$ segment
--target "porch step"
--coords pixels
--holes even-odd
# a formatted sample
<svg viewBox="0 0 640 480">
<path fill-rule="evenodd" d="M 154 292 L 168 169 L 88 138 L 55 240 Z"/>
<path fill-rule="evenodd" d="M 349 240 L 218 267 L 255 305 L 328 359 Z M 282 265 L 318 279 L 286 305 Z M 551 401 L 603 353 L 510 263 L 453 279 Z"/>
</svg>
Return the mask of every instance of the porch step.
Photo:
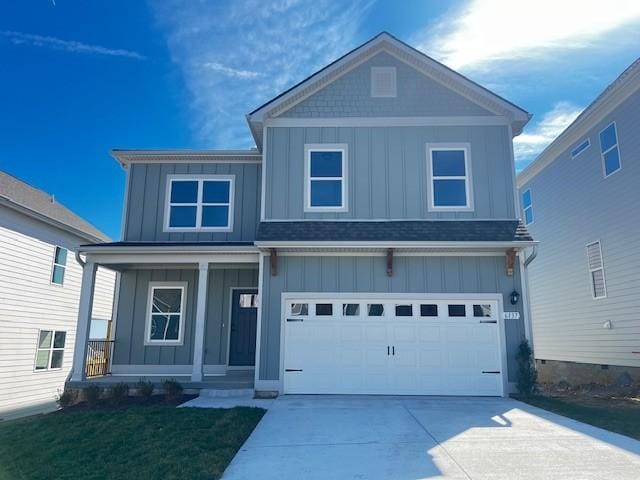
<svg viewBox="0 0 640 480">
<path fill-rule="evenodd" d="M 243 388 L 241 389 L 201 389 L 199 395 L 202 397 L 218 398 L 241 397 L 253 397 L 254 393 L 253 388 Z"/>
</svg>

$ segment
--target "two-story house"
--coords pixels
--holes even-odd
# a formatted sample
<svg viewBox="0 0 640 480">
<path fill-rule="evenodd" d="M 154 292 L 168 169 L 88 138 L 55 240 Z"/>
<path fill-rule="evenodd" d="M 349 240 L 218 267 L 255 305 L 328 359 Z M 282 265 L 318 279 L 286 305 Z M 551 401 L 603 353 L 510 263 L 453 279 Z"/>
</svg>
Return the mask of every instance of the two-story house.
<svg viewBox="0 0 640 480">
<path fill-rule="evenodd" d="M 244 385 L 263 393 L 298 393 L 507 395 L 516 377 L 515 350 L 528 335 L 525 272 L 526 251 L 536 244 L 519 221 L 512 142 L 531 116 L 525 111 L 384 32 L 246 115 L 257 148 L 246 151 L 171 151 L 117 150 L 112 153 L 128 173 L 123 240 L 84 248 L 88 260 L 84 272 L 79 331 L 85 332 L 96 265 L 104 265 L 121 271 L 111 376 L 102 380 L 173 377 L 194 387 Z M 79 334 L 72 385 L 83 384 L 84 340 Z"/>
<path fill-rule="evenodd" d="M 523 218 L 540 245 L 538 257 L 530 269 L 532 318 L 536 359 L 541 380 L 547 382 L 565 381 L 570 384 L 601 383 L 640 381 L 640 272 L 640 230 L 637 225 L 640 207 L 637 181 L 640 177 L 640 58 L 612 83 L 518 176 L 517 180 L 522 198 Z"/>
</svg>

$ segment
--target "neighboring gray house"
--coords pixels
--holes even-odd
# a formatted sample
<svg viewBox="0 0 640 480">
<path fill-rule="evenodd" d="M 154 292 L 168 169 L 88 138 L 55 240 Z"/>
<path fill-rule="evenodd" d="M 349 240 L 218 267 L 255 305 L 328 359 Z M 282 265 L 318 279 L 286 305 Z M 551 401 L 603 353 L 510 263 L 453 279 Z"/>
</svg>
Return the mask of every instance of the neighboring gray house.
<svg viewBox="0 0 640 480">
<path fill-rule="evenodd" d="M 540 241 L 539 253 L 529 272 L 534 345 L 540 376 L 543 381 L 567 381 L 572 384 L 615 381 L 624 370 L 640 381 L 640 229 L 638 225 L 640 215 L 640 58 L 603 91 L 558 138 L 545 149 L 535 161 L 518 176 L 518 186 L 522 197 L 523 217 L 535 238 Z"/>
<path fill-rule="evenodd" d="M 104 265 L 121 271 L 111 375 L 94 381 L 174 377 L 196 388 L 248 387 L 264 393 L 304 393 L 506 395 L 516 379 L 515 350 L 528 335 L 526 283 L 522 279 L 527 250 L 536 244 L 519 221 L 512 142 L 530 118 L 525 111 L 383 32 L 246 116 L 258 149 L 243 151 L 170 151 L 114 150 L 113 154 L 127 172 L 123 241 L 83 247 L 88 260 L 84 271 L 79 330 L 72 386 L 85 385 L 83 364 L 95 266 Z"/>
<path fill-rule="evenodd" d="M 82 269 L 74 257 L 79 245 L 91 242 L 103 243 L 109 238 L 60 204 L 52 196 L 0 171 L 0 419 L 54 407 L 57 392 L 63 388 L 72 365 Z M 92 325 L 95 336 L 100 331 L 105 332 L 111 319 L 115 278 L 115 272 L 101 269 L 97 274 L 92 313 Z"/>
</svg>

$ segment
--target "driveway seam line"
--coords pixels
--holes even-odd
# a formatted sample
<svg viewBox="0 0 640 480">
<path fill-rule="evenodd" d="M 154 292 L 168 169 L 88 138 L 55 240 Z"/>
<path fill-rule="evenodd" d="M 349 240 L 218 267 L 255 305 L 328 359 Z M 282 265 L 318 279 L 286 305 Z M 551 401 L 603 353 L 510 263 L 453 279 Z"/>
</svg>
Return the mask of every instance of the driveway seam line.
<svg viewBox="0 0 640 480">
<path fill-rule="evenodd" d="M 473 480 L 469 474 L 463 467 L 451 454 L 441 442 L 424 426 L 407 406 L 403 404 L 402 406 L 413 419 L 436 444 L 438 446 L 443 449 L 446 455 L 453 461 L 455 465 L 459 467 L 460 469 L 469 480 Z"/>
</svg>

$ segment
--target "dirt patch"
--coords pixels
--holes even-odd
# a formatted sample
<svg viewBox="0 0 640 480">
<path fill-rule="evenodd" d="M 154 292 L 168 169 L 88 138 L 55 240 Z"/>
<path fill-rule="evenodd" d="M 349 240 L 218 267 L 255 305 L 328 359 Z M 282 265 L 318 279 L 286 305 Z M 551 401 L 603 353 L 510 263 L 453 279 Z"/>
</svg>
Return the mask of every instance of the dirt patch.
<svg viewBox="0 0 640 480">
<path fill-rule="evenodd" d="M 543 384 L 539 385 L 539 392 L 543 397 L 554 398 L 589 406 L 600 407 L 634 407 L 640 409 L 640 384 L 629 385 L 625 386 L 607 386 L 593 383 L 575 386 L 570 386 L 565 382 L 561 382 L 557 384 Z"/>
</svg>

